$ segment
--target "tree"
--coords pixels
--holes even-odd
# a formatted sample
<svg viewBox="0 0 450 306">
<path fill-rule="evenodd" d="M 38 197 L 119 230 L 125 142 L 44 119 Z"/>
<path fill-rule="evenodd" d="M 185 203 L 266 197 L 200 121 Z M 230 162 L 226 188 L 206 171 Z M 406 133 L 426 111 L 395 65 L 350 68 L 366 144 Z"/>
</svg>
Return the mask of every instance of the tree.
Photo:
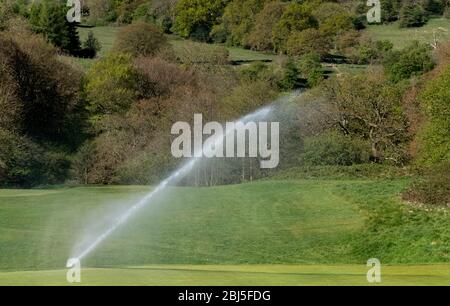
<svg viewBox="0 0 450 306">
<path fill-rule="evenodd" d="M 432 165 L 436 165 L 446 160 L 450 160 L 450 107 L 449 103 L 450 99 L 450 66 L 446 65 L 445 69 L 439 74 L 437 78 L 430 80 L 425 89 L 421 94 L 420 99 L 427 116 L 427 122 L 419 135 L 419 141 L 420 145 L 419 154 L 419 159 L 420 163 L 428 166 Z"/>
<path fill-rule="evenodd" d="M 283 14 L 283 10 L 284 4 L 280 1 L 274 1 L 272 2 L 267 2 L 263 9 L 261 11 L 256 17 L 255 24 L 252 30 L 247 39 L 248 43 L 252 49 L 263 51 L 274 51 L 274 46 L 272 34 L 274 28 Z"/>
<path fill-rule="evenodd" d="M 176 12 L 175 29 L 177 33 L 186 38 L 190 37 L 199 38 L 202 40 L 207 40 L 213 25 L 217 24 L 218 18 L 223 15 L 226 4 L 230 1 L 226 0 L 180 0 L 176 7 Z"/>
<path fill-rule="evenodd" d="M 83 43 L 83 48 L 91 52 L 94 55 L 91 57 L 95 57 L 96 54 L 100 51 L 102 47 L 101 44 L 97 38 L 96 39 L 92 31 L 90 31 L 87 38 Z"/>
<path fill-rule="evenodd" d="M 282 16 L 277 24 L 273 30 L 273 38 L 274 44 L 276 49 L 282 51 L 286 51 L 286 43 L 290 35 L 294 32 L 300 32 L 307 29 L 312 28 L 317 28 L 318 24 L 317 20 L 313 17 L 310 11 L 306 6 L 296 3 L 292 3 L 286 7 Z"/>
<path fill-rule="evenodd" d="M 295 32 L 291 34 L 286 43 L 286 51 L 288 55 L 293 56 L 302 56 L 308 53 L 315 52 L 321 56 L 325 56 L 329 51 L 332 47 L 332 41 L 330 41 L 329 37 L 322 32 L 314 28 L 310 28 L 300 32 Z"/>
<path fill-rule="evenodd" d="M 134 101 L 138 98 L 137 84 L 138 76 L 133 64 L 131 54 L 111 54 L 94 65 L 87 74 L 84 89 L 88 103 L 88 108 L 91 114 L 100 116 L 110 114 L 126 112 Z"/>
<path fill-rule="evenodd" d="M 71 23 L 66 19 L 67 9 L 63 1 L 44 0 L 32 5 L 29 19 L 33 29 L 37 33 L 45 35 L 50 42 L 56 46 L 69 53 L 78 51 L 80 48 L 80 42 L 75 23 Z"/>
<path fill-rule="evenodd" d="M 338 128 L 346 135 L 354 135 L 367 140 L 371 146 L 371 157 L 373 161 L 378 162 L 385 160 L 390 160 L 396 163 L 402 163 L 405 157 L 404 146 L 409 139 L 408 130 L 408 123 L 401 104 L 403 93 L 401 86 L 390 84 L 381 71 L 374 70 L 364 75 L 344 75 L 325 83 L 323 89 L 326 93 L 326 98 L 330 103 L 327 111 L 328 117 L 327 121 Z"/>
<path fill-rule="evenodd" d="M 234 45 L 247 46 L 248 37 L 255 23 L 256 16 L 263 8 L 266 0 L 234 0 L 227 5 L 221 18 L 221 23 L 212 30 L 218 32 L 223 31 L 225 32 L 226 40 L 229 44 Z"/>
<path fill-rule="evenodd" d="M 169 46 L 166 38 L 162 32 L 154 25 L 146 22 L 137 22 L 123 28 L 119 33 L 114 46 L 115 51 L 124 53 L 128 53 L 134 56 L 153 56 L 163 49 Z"/>
<path fill-rule="evenodd" d="M 43 38 L 32 35 L 6 32 L 0 35 L 0 51 L 1 65 L 0 70 L 5 73 L 0 80 L 0 88 L 8 88 L 5 98 L 7 105 L 6 110 L 16 109 L 20 121 L 15 124 L 18 129 L 32 138 L 50 141 L 60 141 L 68 144 L 71 135 L 77 134 L 70 125 L 82 103 L 78 98 L 78 93 L 81 75 L 68 66 L 62 63 L 58 58 L 56 49 L 45 42 Z"/>
<path fill-rule="evenodd" d="M 315 52 L 311 52 L 306 54 L 299 59 L 298 63 L 298 67 L 301 74 L 303 78 L 307 79 L 308 86 L 312 87 L 318 85 L 324 78 L 324 73 L 323 68 L 321 63 L 321 59 L 320 55 Z"/>
</svg>

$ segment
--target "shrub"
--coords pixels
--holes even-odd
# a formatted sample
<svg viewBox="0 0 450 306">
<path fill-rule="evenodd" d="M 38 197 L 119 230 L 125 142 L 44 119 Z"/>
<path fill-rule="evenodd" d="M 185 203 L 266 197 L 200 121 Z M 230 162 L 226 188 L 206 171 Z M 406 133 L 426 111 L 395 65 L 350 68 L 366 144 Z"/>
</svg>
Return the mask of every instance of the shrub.
<svg viewBox="0 0 450 306">
<path fill-rule="evenodd" d="M 312 16 L 310 11 L 306 5 L 302 5 L 297 3 L 292 3 L 285 9 L 279 21 L 276 25 L 273 30 L 273 38 L 275 49 L 278 50 L 285 51 L 287 41 L 290 36 L 293 32 L 300 32 L 307 29 L 312 28 L 317 28 L 318 24 L 317 20 Z"/>
<path fill-rule="evenodd" d="M 450 19 L 450 7 L 446 7 L 444 11 L 444 16 L 446 19 Z"/>
<path fill-rule="evenodd" d="M 420 27 L 427 23 L 428 19 L 428 14 L 422 6 L 417 4 L 411 4 L 413 3 L 409 4 L 406 4 L 401 8 L 399 17 L 400 23 L 400 27 Z"/>
<path fill-rule="evenodd" d="M 412 44 L 403 50 L 399 51 L 392 51 L 387 54 L 383 64 L 391 80 L 397 82 L 411 77 L 420 75 L 425 72 L 427 72 L 434 68 L 435 64 L 431 56 L 430 48 L 426 45 L 414 42 Z"/>
<path fill-rule="evenodd" d="M 56 141 L 67 144 L 78 132 L 74 131 L 73 121 L 81 112 L 79 111 L 83 104 L 78 97 L 81 74 L 59 60 L 56 49 L 48 44 L 42 37 L 23 33 L 2 32 L 0 36 L 0 66 L 4 66 L 0 80 L 0 88 L 9 88 L 2 100 L 9 104 L 5 109 L 14 117 L 11 109 L 16 108 L 20 119 L 15 124 L 16 128 L 34 138 L 47 141 Z"/>
<path fill-rule="evenodd" d="M 150 22 L 154 23 L 156 21 L 156 17 L 152 8 L 152 4 L 151 2 L 147 2 L 140 5 L 134 10 L 132 18 L 134 22 L 139 21 Z"/>
<path fill-rule="evenodd" d="M 370 156 L 370 146 L 365 142 L 357 138 L 346 136 L 336 132 L 330 132 L 319 136 L 307 138 L 305 141 L 303 152 L 300 157 L 302 164 L 312 166 L 335 165 L 348 166 L 356 164 L 361 164 L 369 162 Z"/>
<path fill-rule="evenodd" d="M 131 55 L 127 54 L 110 54 L 109 56 L 94 64 L 87 74 L 86 77 L 84 89 L 88 103 L 88 109 L 92 115 L 101 115 L 110 114 L 127 111 L 130 106 L 138 97 L 137 86 L 138 75 L 133 65 Z"/>
<path fill-rule="evenodd" d="M 227 5 L 221 18 L 221 24 L 213 30 L 216 33 L 224 33 L 226 37 L 226 40 L 229 44 L 234 45 L 247 46 L 248 37 L 255 23 L 256 16 L 263 8 L 265 0 L 233 0 Z"/>
<path fill-rule="evenodd" d="M 352 59 L 351 57 L 352 62 L 360 64 L 376 64 L 382 62 L 387 55 L 393 48 L 393 43 L 387 40 L 383 41 L 373 41 L 372 39 L 363 37 L 359 42 L 358 47 L 357 45 L 356 53 L 352 54 Z"/>
<path fill-rule="evenodd" d="M 124 53 L 128 53 L 134 56 L 153 56 L 163 49 L 168 47 L 168 43 L 166 38 L 162 32 L 155 26 L 151 24 L 143 22 L 138 22 L 125 27 L 119 32 L 114 48 L 115 51 Z"/>
<path fill-rule="evenodd" d="M 283 68 L 283 75 L 281 79 L 278 83 L 278 86 L 283 90 L 291 90 L 296 88 L 301 87 L 302 83 L 300 72 L 297 66 L 293 61 L 289 60 L 285 64 Z"/>
<path fill-rule="evenodd" d="M 198 0 L 194 1 L 190 0 L 181 0 L 177 3 L 176 12 L 175 29 L 177 33 L 186 38 L 191 37 L 194 35 L 198 38 L 207 39 L 209 38 L 209 34 L 213 26 L 217 23 L 217 19 L 221 16 L 228 1 L 216 0 Z"/>
<path fill-rule="evenodd" d="M 409 201 L 435 205 L 450 205 L 450 159 L 428 170 L 424 180 L 416 183 L 402 196 Z"/>
<path fill-rule="evenodd" d="M 51 43 L 65 51 L 70 53 L 78 51 L 80 48 L 80 43 L 76 27 L 74 23 L 68 22 L 66 18 L 67 10 L 66 6 L 61 1 L 46 0 L 33 3 L 31 8 L 29 20 L 35 32 L 45 35 Z"/>
<path fill-rule="evenodd" d="M 44 148 L 32 141 L 28 138 L 6 130 L 0 129 L 0 186 L 29 187 L 37 186 L 43 184 L 55 184 L 64 182 L 69 166 L 69 162 L 65 154 L 48 148 Z"/>
<path fill-rule="evenodd" d="M 426 124 L 419 135 L 419 160 L 420 164 L 429 166 L 438 164 L 446 160 L 450 159 L 450 107 L 449 103 L 450 99 L 450 66 L 447 66 L 443 72 L 436 78 L 430 81 L 421 95 L 420 100 L 427 115 L 428 119 Z"/>
<path fill-rule="evenodd" d="M 299 70 L 303 78 L 307 79 L 308 86 L 312 87 L 318 85 L 324 78 L 324 72 L 322 67 L 320 58 L 319 54 L 315 53 L 316 52 L 311 52 L 301 57 L 298 63 Z"/>
<path fill-rule="evenodd" d="M 262 62 L 256 62 L 251 64 L 243 67 L 239 70 L 240 78 L 246 81 L 253 81 L 260 80 L 264 79 L 264 76 L 268 74 L 269 69 L 268 65 Z"/>
<path fill-rule="evenodd" d="M 225 47 L 217 45 L 211 45 L 202 43 L 187 41 L 176 50 L 178 61 L 184 64 L 189 65 L 223 65 L 228 63 L 229 53 Z"/>
</svg>

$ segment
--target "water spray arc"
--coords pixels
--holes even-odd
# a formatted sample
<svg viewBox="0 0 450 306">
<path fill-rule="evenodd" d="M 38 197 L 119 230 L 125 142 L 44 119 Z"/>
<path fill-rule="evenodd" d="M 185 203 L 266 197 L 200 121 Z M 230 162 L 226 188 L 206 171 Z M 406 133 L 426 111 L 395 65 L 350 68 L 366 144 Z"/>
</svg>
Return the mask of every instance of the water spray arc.
<svg viewBox="0 0 450 306">
<path fill-rule="evenodd" d="M 105 231 L 101 233 L 86 247 L 74 257 L 80 261 L 85 258 L 117 230 L 142 208 L 150 203 L 156 196 L 164 191 L 170 185 L 175 183 L 186 176 L 203 158 L 194 157 L 176 170 L 168 177 L 164 180 L 135 204 L 133 205 L 120 216 L 111 222 L 112 224 Z M 238 120 L 237 122 L 248 123 L 246 122 L 266 119 L 273 109 L 273 105 L 271 105 L 260 109 Z M 215 146 L 216 150 L 220 144 L 229 135 L 225 134 L 215 140 Z M 292 94 L 275 102 L 275 103 L 296 97 L 300 93 L 296 92 Z M 206 150 L 211 149 L 204 147 L 201 149 Z"/>
</svg>

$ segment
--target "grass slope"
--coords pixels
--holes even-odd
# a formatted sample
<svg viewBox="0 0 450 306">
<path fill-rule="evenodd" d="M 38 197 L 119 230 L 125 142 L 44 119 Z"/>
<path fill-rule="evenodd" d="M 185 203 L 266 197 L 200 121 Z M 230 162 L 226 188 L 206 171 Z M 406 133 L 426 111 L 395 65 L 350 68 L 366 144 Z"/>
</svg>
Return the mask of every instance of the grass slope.
<svg viewBox="0 0 450 306">
<path fill-rule="evenodd" d="M 450 215 L 440 211 L 428 212 L 401 204 L 398 198 L 399 193 L 409 184 L 409 180 L 401 179 L 368 180 L 364 179 L 332 180 L 290 180 L 264 181 L 240 185 L 209 188 L 171 188 L 169 195 L 159 199 L 141 211 L 82 262 L 84 267 L 93 268 L 85 270 L 86 284 L 134 284 L 179 284 L 184 280 L 188 284 L 252 284 L 256 281 L 260 284 L 359 284 L 366 271 L 365 262 L 372 257 L 379 258 L 383 264 L 408 264 L 416 266 L 392 266 L 388 284 L 405 284 L 409 282 L 425 284 L 443 283 L 442 274 L 449 266 L 420 266 L 425 263 L 450 264 Z M 0 190 L 0 275 L 0 284 L 29 283 L 43 281 L 53 284 L 65 281 L 63 268 L 67 259 L 75 255 L 74 246 L 88 232 L 100 232 L 105 226 L 103 221 L 128 207 L 149 189 L 144 187 L 116 187 L 59 188 L 40 190 Z"/>
<path fill-rule="evenodd" d="M 416 40 L 423 43 L 429 43 L 433 42 L 435 35 L 441 42 L 450 41 L 450 20 L 442 18 L 433 18 L 425 26 L 418 28 L 400 28 L 398 23 L 394 23 L 385 25 L 372 25 L 367 27 L 366 31 L 372 38 L 379 40 L 388 40 L 392 42 L 395 48 L 400 49 L 405 47 L 413 41 Z"/>
</svg>

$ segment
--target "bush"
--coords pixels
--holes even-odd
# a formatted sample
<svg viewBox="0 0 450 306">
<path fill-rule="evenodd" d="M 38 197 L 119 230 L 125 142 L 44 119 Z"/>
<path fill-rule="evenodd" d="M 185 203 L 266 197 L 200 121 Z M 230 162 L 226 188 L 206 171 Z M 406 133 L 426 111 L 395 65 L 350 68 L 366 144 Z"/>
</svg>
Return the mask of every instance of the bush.
<svg viewBox="0 0 450 306">
<path fill-rule="evenodd" d="M 330 132 L 319 136 L 307 138 L 305 141 L 303 152 L 300 157 L 302 164 L 312 166 L 335 165 L 348 166 L 356 164 L 361 164 L 369 162 L 370 158 L 370 146 L 365 142 L 357 138 L 354 138 L 340 134 L 336 132 Z"/>
<path fill-rule="evenodd" d="M 293 32 L 300 32 L 307 29 L 312 28 L 318 28 L 318 21 L 312 16 L 310 11 L 306 5 L 296 3 L 292 3 L 285 9 L 279 21 L 273 29 L 273 41 L 276 50 L 286 51 L 286 43 Z"/>
<path fill-rule="evenodd" d="M 97 53 L 101 50 L 102 47 L 98 39 L 96 38 L 95 37 L 92 31 L 90 31 L 87 38 L 83 43 L 83 48 L 86 50 L 88 50 L 94 54 L 95 55 L 91 57 L 95 57 Z"/>
<path fill-rule="evenodd" d="M 229 53 L 225 47 L 217 45 L 211 45 L 202 43 L 187 41 L 176 50 L 178 61 L 186 65 L 224 65 L 228 63 Z"/>
<path fill-rule="evenodd" d="M 450 205 L 450 159 L 428 170 L 424 180 L 416 183 L 404 194 L 403 198 L 409 201 L 434 205 Z"/>
<path fill-rule="evenodd" d="M 22 132 L 33 138 L 48 141 L 55 141 L 66 144 L 78 137 L 81 133 L 74 130 L 75 118 L 81 114 L 82 102 L 78 97 L 81 74 L 59 60 L 57 50 L 51 46 L 40 36 L 23 33 L 1 32 L 0 38 L 0 70 L 2 74 L 0 81 L 0 88 L 7 89 L 2 102 L 7 103 L 6 109 L 14 117 L 13 108 L 18 111 L 15 127 Z"/>
<path fill-rule="evenodd" d="M 239 70 L 240 78 L 245 81 L 251 81 L 249 82 L 266 79 L 265 78 L 265 76 L 269 73 L 269 69 L 268 65 L 262 62 L 256 62 L 251 64 L 243 67 Z"/>
<path fill-rule="evenodd" d="M 356 53 L 351 54 L 351 61 L 358 64 L 376 64 L 382 62 L 387 55 L 393 48 L 393 43 L 387 40 L 383 41 L 373 41 L 372 39 L 363 37 L 359 42 L 358 47 L 357 45 Z"/>
<path fill-rule="evenodd" d="M 429 18 L 428 14 L 422 6 L 417 4 L 406 4 L 401 8 L 399 17 L 400 23 L 400 27 L 420 27 L 427 23 Z"/>
<path fill-rule="evenodd" d="M 290 90 L 301 87 L 303 84 L 301 78 L 300 72 L 297 66 L 293 61 L 290 60 L 284 65 L 283 70 L 283 75 L 281 79 L 278 83 L 279 88 L 282 90 Z"/>
<path fill-rule="evenodd" d="M 60 152 L 55 151 L 50 148 L 44 148 L 32 141 L 28 138 L 6 130 L 0 129 L 0 186 L 27 187 L 37 186 L 43 184 L 55 184 L 64 182 L 69 166 L 69 162 L 65 154 Z"/>
<path fill-rule="evenodd" d="M 247 42 L 252 49 L 263 51 L 274 51 L 274 46 L 272 34 L 274 28 L 283 14 L 283 10 L 284 4 L 280 1 L 268 1 L 262 10 L 255 18 L 255 24 L 251 32 L 247 38 Z"/>
<path fill-rule="evenodd" d="M 320 55 L 314 52 L 311 52 L 301 57 L 298 63 L 299 70 L 303 78 L 307 79 L 308 86 L 313 87 L 319 84 L 324 78 L 324 72 L 321 63 Z"/>
<path fill-rule="evenodd" d="M 392 81 L 397 82 L 409 78 L 413 76 L 417 76 L 429 71 L 434 68 L 435 64 L 431 56 L 430 48 L 426 45 L 414 42 L 412 44 L 403 50 L 399 51 L 392 51 L 388 53 L 383 63 L 387 73 Z"/>
<path fill-rule="evenodd" d="M 80 48 L 80 42 L 75 24 L 67 21 L 66 17 L 67 9 L 63 2 L 51 0 L 44 0 L 33 4 L 31 8 L 29 20 L 35 32 L 46 36 L 49 42 L 62 49 L 62 50 L 70 53 L 78 51 Z"/>
<path fill-rule="evenodd" d="M 428 119 L 423 129 L 419 135 L 419 160 L 420 164 L 428 166 L 435 165 L 450 159 L 450 107 L 449 103 L 450 99 L 450 66 L 447 66 L 439 76 L 429 82 L 419 98 L 421 102 L 424 110 L 427 115 Z"/>
<path fill-rule="evenodd" d="M 194 1 L 190 0 L 181 0 L 177 4 L 176 11 L 175 29 L 177 33 L 186 38 L 196 36 L 196 38 L 206 40 L 209 38 L 209 34 L 213 26 L 217 23 L 217 19 L 222 15 L 228 1 L 216 0 L 198 0 Z"/>
<path fill-rule="evenodd" d="M 166 38 L 162 32 L 155 26 L 151 24 L 143 22 L 138 22 L 123 28 L 119 33 L 114 48 L 115 51 L 124 53 L 128 53 L 134 56 L 153 56 L 163 49 L 168 47 L 168 43 Z"/>
<path fill-rule="evenodd" d="M 254 25 L 257 14 L 263 9 L 266 0 L 236 0 L 228 3 L 221 18 L 221 24 L 213 29 L 217 37 L 219 33 L 225 34 L 227 42 L 231 45 L 248 46 L 248 37 Z"/>
</svg>

